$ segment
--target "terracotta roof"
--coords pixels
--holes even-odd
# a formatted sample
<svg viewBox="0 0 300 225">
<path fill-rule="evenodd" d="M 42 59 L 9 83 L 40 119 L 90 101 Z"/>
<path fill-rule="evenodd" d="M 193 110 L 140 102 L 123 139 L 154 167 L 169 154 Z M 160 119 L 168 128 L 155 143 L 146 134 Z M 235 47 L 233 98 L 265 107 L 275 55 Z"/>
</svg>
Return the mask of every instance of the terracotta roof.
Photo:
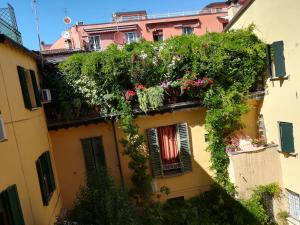
<svg viewBox="0 0 300 225">
<path fill-rule="evenodd" d="M 123 12 L 119 12 L 113 13 L 117 16 L 130 15 L 135 14 L 133 15 L 140 14 L 146 15 L 147 14 L 146 10 L 140 10 L 138 11 L 133 11 Z"/>
<path fill-rule="evenodd" d="M 63 55 L 72 54 L 76 53 L 85 52 L 85 50 L 77 49 L 55 49 L 51 50 L 45 50 L 41 51 L 42 55 L 48 56 L 49 55 Z"/>
<path fill-rule="evenodd" d="M 228 31 L 235 23 L 244 13 L 252 4 L 255 0 L 247 0 L 242 7 L 235 15 L 230 21 L 226 27 L 225 26 L 224 31 Z"/>
</svg>

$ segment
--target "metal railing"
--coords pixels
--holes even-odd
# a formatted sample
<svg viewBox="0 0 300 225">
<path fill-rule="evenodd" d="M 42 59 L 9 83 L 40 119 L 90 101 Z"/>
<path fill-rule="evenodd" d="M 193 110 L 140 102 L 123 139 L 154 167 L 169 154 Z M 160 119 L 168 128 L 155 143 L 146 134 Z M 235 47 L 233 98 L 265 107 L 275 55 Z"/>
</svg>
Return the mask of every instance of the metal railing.
<svg viewBox="0 0 300 225">
<path fill-rule="evenodd" d="M 21 33 L 19 32 L 16 20 L 14 9 L 9 3 L 7 7 L 8 8 L 0 8 L 0 33 L 4 34 L 12 39 L 17 42 L 21 44 L 22 44 L 22 40 Z"/>
<path fill-rule="evenodd" d="M 227 12 L 227 8 L 207 8 L 209 9 L 205 9 L 193 11 L 187 11 L 170 13 L 156 14 L 150 15 L 132 16 L 122 16 L 115 18 L 114 17 L 114 21 L 121 22 L 125 22 L 139 20 L 153 19 L 168 18 L 185 16 L 189 16 L 207 14 L 221 13 L 225 13 Z"/>
</svg>

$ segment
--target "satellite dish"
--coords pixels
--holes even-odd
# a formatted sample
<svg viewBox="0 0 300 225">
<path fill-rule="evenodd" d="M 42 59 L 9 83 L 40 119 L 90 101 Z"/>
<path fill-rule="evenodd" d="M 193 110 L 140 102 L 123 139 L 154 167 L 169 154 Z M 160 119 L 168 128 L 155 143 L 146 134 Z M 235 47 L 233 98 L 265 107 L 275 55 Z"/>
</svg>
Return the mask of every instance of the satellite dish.
<svg viewBox="0 0 300 225">
<path fill-rule="evenodd" d="M 65 16 L 63 20 L 64 22 L 64 24 L 70 24 L 72 21 L 70 17 L 66 16 Z"/>
<path fill-rule="evenodd" d="M 70 33 L 67 31 L 63 31 L 61 34 L 61 36 L 65 39 L 70 39 Z"/>
<path fill-rule="evenodd" d="M 126 36 L 123 32 L 117 31 L 114 35 L 114 42 L 119 45 L 122 45 L 126 43 Z"/>
</svg>

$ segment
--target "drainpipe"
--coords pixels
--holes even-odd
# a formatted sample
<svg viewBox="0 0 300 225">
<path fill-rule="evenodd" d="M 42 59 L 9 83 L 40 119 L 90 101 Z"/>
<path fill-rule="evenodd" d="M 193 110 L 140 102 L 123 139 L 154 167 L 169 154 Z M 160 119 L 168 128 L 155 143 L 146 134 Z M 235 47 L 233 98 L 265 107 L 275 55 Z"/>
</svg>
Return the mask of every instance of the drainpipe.
<svg viewBox="0 0 300 225">
<path fill-rule="evenodd" d="M 113 127 L 114 139 L 115 143 L 115 147 L 117 155 L 118 161 L 119 170 L 121 179 L 121 185 L 124 190 L 125 185 L 124 183 L 124 179 L 122 170 L 121 165 L 120 155 L 118 142 L 116 134 L 115 121 L 114 117 L 111 121 Z"/>
</svg>

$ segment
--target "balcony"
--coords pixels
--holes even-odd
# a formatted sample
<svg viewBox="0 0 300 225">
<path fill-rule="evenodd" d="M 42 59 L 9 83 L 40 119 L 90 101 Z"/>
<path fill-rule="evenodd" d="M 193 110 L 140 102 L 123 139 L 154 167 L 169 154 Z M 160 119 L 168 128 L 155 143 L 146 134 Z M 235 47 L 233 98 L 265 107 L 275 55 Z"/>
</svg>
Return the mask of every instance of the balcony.
<svg viewBox="0 0 300 225">
<path fill-rule="evenodd" d="M 147 15 L 137 16 L 122 16 L 115 18 L 115 21 L 120 22 L 137 21 L 141 20 L 154 19 L 160 19 L 176 17 L 189 16 L 201 15 L 206 14 L 225 13 L 227 13 L 227 8 L 208 8 L 206 9 L 199 10 L 193 11 L 186 11 L 170 13 L 158 14 Z"/>
<path fill-rule="evenodd" d="M 20 44 L 22 44 L 22 39 L 21 34 L 18 29 L 15 15 L 14 8 L 9 4 L 8 3 L 7 8 L 0 8 L 0 32 L 13 40 Z"/>
</svg>

